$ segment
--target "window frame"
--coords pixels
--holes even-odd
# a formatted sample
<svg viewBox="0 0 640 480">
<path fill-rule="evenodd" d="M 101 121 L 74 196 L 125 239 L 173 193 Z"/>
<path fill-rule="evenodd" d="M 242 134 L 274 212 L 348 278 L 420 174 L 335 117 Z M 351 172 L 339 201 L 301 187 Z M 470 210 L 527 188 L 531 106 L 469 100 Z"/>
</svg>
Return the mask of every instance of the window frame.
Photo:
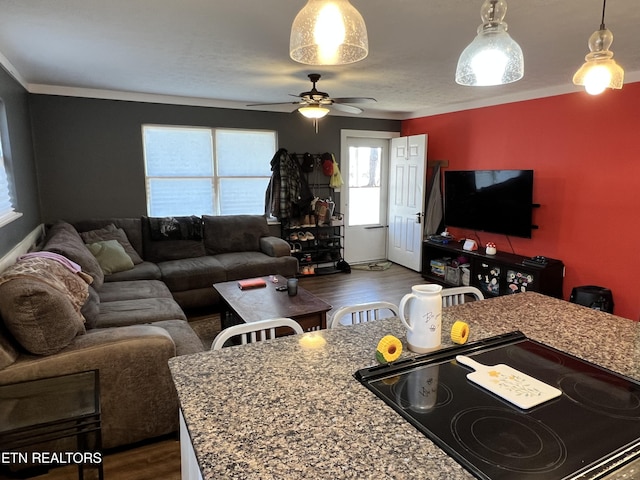
<svg viewBox="0 0 640 480">
<path fill-rule="evenodd" d="M 145 198 L 147 215 L 151 216 L 151 187 L 150 182 L 155 179 L 172 180 L 205 179 L 210 179 L 212 191 L 211 204 L 211 213 L 194 212 L 193 215 L 209 214 L 215 216 L 221 216 L 221 193 L 223 180 L 228 179 L 234 180 L 239 179 L 245 179 L 249 180 L 258 179 L 271 179 L 271 172 L 267 175 L 221 175 L 218 173 L 219 167 L 217 145 L 216 132 L 221 131 L 225 131 L 255 133 L 269 133 L 273 135 L 274 149 L 274 154 L 278 149 L 278 130 L 263 129 L 197 126 L 175 125 L 150 123 L 142 124 L 142 135 L 143 161 L 145 180 Z M 211 139 L 211 151 L 212 155 L 211 162 L 211 175 L 159 176 L 149 175 L 147 162 L 145 132 L 147 128 L 153 129 L 182 130 L 189 130 L 208 131 Z"/>
</svg>

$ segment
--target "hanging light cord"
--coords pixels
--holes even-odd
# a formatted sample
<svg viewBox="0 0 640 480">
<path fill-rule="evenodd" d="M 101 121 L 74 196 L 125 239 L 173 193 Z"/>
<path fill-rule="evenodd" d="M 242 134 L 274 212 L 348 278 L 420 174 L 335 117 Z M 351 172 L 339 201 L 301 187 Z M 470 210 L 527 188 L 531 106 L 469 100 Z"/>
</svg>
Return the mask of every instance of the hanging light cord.
<svg viewBox="0 0 640 480">
<path fill-rule="evenodd" d="M 606 4 L 606 0 L 603 0 L 603 5 L 602 18 L 600 28 L 600 30 L 604 30 L 606 29 L 605 24 L 605 14 Z"/>
</svg>

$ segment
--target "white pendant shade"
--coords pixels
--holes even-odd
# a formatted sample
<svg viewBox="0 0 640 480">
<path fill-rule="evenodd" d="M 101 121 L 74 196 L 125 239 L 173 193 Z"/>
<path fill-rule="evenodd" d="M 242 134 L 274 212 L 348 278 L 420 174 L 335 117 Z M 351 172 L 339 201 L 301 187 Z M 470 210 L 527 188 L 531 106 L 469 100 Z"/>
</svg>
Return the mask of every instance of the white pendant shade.
<svg viewBox="0 0 640 480">
<path fill-rule="evenodd" d="M 587 93 L 594 95 L 602 93 L 606 88 L 617 89 L 622 89 L 624 78 L 624 70 L 613 59 L 613 53 L 609 49 L 613 41 L 613 35 L 608 29 L 604 28 L 597 31 L 592 34 L 589 40 L 590 53 L 586 55 L 585 62 L 575 74 L 572 81 L 576 85 L 584 86 Z"/>
<path fill-rule="evenodd" d="M 304 8 L 297 14 L 292 26 L 290 40 L 290 57 L 297 62 L 309 65 L 340 65 L 353 63 L 364 59 L 368 54 L 368 40 L 366 26 L 360 13 L 346 0 L 309 0 Z"/>
<path fill-rule="evenodd" d="M 507 8 L 505 0 L 485 0 L 481 10 L 481 16 L 484 23 L 478 27 L 477 36 L 463 51 L 458 61 L 455 79 L 458 84 L 469 86 L 486 86 L 506 84 L 522 79 L 524 72 L 524 64 L 522 51 L 520 47 L 510 36 L 507 32 L 507 24 L 503 21 Z"/>
</svg>

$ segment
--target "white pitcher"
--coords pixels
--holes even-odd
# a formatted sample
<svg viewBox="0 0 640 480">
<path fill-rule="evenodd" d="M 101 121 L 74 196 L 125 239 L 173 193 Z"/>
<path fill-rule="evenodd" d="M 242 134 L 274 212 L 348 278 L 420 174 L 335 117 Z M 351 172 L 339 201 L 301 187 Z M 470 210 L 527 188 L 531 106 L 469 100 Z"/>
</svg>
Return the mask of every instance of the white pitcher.
<svg viewBox="0 0 640 480">
<path fill-rule="evenodd" d="M 418 353 L 426 353 L 439 348 L 441 344 L 442 302 L 441 291 L 443 286 L 432 284 L 425 284 L 412 286 L 412 293 L 405 295 L 400 302 L 399 309 L 400 319 L 407 329 L 407 341 L 409 349 Z M 408 303 L 409 316 L 404 315 Z"/>
</svg>

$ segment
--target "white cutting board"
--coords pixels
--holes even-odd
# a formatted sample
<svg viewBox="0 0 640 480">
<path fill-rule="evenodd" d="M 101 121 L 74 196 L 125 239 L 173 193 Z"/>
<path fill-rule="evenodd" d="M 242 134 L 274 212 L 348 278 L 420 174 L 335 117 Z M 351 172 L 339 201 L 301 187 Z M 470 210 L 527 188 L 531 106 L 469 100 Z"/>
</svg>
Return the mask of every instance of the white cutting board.
<svg viewBox="0 0 640 480">
<path fill-rule="evenodd" d="M 480 363 L 466 356 L 458 355 L 456 361 L 475 370 L 467 375 L 468 379 L 522 409 L 529 409 L 557 397 L 562 394 L 561 390 L 551 386 L 513 368 L 504 364 L 489 366 Z"/>
</svg>

